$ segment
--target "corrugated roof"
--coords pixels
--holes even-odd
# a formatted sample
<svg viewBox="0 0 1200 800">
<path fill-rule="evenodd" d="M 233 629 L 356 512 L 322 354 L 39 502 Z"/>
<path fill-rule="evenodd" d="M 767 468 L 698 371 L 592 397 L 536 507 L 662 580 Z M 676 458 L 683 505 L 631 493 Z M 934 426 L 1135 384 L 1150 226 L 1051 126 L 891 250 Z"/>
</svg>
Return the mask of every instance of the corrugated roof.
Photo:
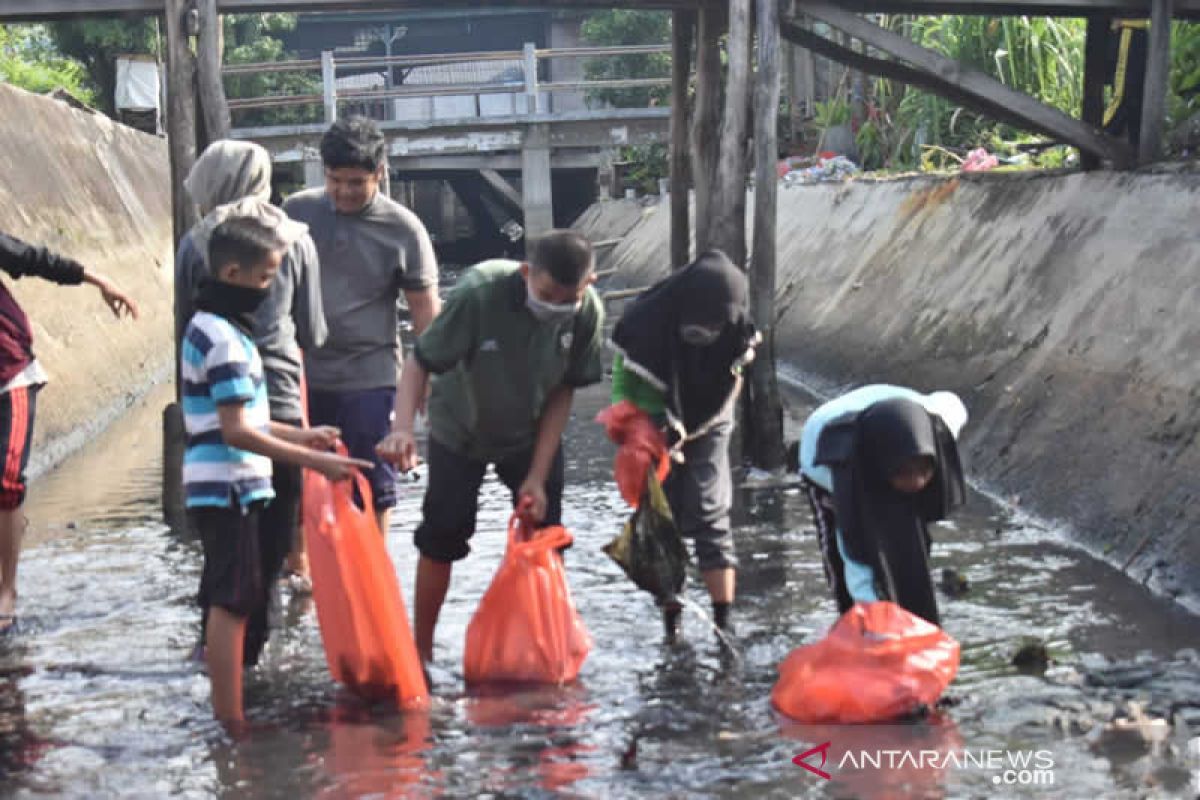
<svg viewBox="0 0 1200 800">
<path fill-rule="evenodd" d="M 475 61 L 438 65 L 431 65 L 415 67 L 408 71 L 404 81 L 406 85 L 484 84 L 493 83 L 524 82 L 523 64 L 520 59 L 504 60 Z"/>
</svg>

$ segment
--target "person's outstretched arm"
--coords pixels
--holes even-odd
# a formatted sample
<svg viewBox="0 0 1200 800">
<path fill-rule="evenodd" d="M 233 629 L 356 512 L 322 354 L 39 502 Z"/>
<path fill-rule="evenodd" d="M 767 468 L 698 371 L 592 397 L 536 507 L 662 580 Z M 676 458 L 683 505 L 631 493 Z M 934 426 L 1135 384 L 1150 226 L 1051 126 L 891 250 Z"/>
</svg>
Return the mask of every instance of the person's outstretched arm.
<svg viewBox="0 0 1200 800">
<path fill-rule="evenodd" d="M 0 268 L 16 279 L 30 274 L 62 285 L 76 285 L 87 283 L 96 286 L 105 302 L 118 318 L 124 314 L 136 319 L 138 315 L 136 303 L 105 277 L 88 269 L 73 259 L 59 255 L 43 247 L 35 247 L 19 239 L 0 233 Z"/>
</svg>

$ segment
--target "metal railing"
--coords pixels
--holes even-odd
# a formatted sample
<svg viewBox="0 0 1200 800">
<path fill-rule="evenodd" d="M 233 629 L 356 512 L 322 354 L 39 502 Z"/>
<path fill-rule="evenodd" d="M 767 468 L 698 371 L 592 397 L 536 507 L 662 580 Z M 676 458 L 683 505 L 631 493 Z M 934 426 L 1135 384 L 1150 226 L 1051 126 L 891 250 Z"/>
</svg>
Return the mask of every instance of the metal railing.
<svg viewBox="0 0 1200 800">
<path fill-rule="evenodd" d="M 538 49 L 528 42 L 521 51 L 498 51 L 390 56 L 360 56 L 335 58 L 333 51 L 324 51 L 320 58 L 232 65 L 224 67 L 223 76 L 236 76 L 288 72 L 321 72 L 323 91 L 319 94 L 275 95 L 227 100 L 230 111 L 316 105 L 323 105 L 325 122 L 336 121 L 338 104 L 344 102 L 367 103 L 405 98 L 468 96 L 495 94 L 521 95 L 525 98 L 524 110 L 527 115 L 543 113 L 541 98 L 545 93 L 670 86 L 671 77 L 539 82 L 538 61 L 565 58 L 596 58 L 643 54 L 670 53 L 670 45 L 648 45 Z M 472 63 L 483 61 L 521 61 L 522 80 L 476 83 L 402 84 L 390 88 L 337 90 L 337 74 L 339 70 L 360 70 L 371 67 L 406 68 Z"/>
</svg>

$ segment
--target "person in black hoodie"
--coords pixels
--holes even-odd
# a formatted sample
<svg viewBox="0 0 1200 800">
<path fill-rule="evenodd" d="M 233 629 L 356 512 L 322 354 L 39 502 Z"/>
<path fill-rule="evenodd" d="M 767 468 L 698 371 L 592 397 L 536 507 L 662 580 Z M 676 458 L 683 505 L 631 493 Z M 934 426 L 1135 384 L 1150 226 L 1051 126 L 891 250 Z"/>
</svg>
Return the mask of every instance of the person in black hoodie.
<svg viewBox="0 0 1200 800">
<path fill-rule="evenodd" d="M 968 416 L 965 406 L 953 392 L 941 391 L 926 395 L 906 387 L 876 384 L 856 389 L 820 405 L 805 422 L 800 440 L 800 466 L 819 536 L 827 579 L 842 614 L 856 602 L 890 601 L 935 624 L 941 624 L 929 564 L 931 545 L 928 523 L 946 519 L 967 499 L 964 477 L 956 439 Z"/>
<path fill-rule="evenodd" d="M 695 260 L 650 288 L 631 303 L 614 329 L 613 403 L 629 400 L 664 429 L 673 461 L 664 489 L 682 536 L 693 539 L 697 560 L 712 602 L 717 626 L 728 630 L 736 580 L 736 560 L 729 516 L 733 494 L 729 449 L 743 367 L 752 361 L 759 336 L 748 316 L 748 284 L 745 274 L 718 250 L 703 252 Z M 672 641 L 678 634 L 680 607 L 670 602 L 663 609 L 667 638 Z"/>
<path fill-rule="evenodd" d="M 38 391 L 47 382 L 47 375 L 33 355 L 31 328 L 27 317 L 5 284 L 0 281 L 0 447 L 4 460 L 3 472 L 0 476 L 0 636 L 12 631 L 16 623 L 17 569 L 24 519 L 21 509 L 25 494 L 25 470 L 27 466 Z M 125 315 L 137 319 L 137 304 L 106 278 L 88 269 L 74 260 L 0 233 L 0 268 L 14 279 L 30 275 L 63 285 L 91 284 L 99 290 L 103 299 L 117 317 Z"/>
</svg>

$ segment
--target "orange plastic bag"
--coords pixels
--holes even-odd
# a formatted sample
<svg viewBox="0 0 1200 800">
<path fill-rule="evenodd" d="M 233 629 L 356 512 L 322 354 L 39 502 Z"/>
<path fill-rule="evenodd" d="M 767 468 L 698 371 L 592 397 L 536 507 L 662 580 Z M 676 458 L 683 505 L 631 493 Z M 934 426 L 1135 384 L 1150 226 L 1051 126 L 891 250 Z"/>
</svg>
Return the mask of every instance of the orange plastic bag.
<svg viewBox="0 0 1200 800">
<path fill-rule="evenodd" d="M 614 462 L 614 477 L 623 498 L 631 507 L 637 508 L 647 482 L 647 472 L 653 467 L 660 483 L 664 482 L 670 470 L 670 460 L 664 435 L 653 423 L 647 414 L 630 401 L 624 400 L 601 411 L 595 420 L 604 425 L 609 438 L 619 446 Z"/>
<path fill-rule="evenodd" d="M 933 705 L 959 670 L 960 645 L 940 628 L 888 601 L 856 604 L 840 618 L 823 640 L 795 649 L 779 667 L 780 676 L 770 696 L 774 707 L 795 721 L 812 724 L 885 722 L 910 714 L 923 705 Z"/>
<path fill-rule="evenodd" d="M 428 699 L 428 690 L 407 617 L 397 577 L 372 511 L 363 511 L 353 502 L 351 481 L 334 484 L 317 472 L 304 470 L 303 526 L 312 574 L 313 594 L 328 665 L 334 678 L 358 694 L 372 700 L 391 700 L 406 708 L 423 705 Z M 373 508 L 370 487 L 365 477 L 357 472 L 354 481 L 367 510 Z"/>
<path fill-rule="evenodd" d="M 591 648 L 591 639 L 572 601 L 562 561 L 557 550 L 573 542 L 570 533 L 560 526 L 541 528 L 527 538 L 515 513 L 509 523 L 509 540 L 504 558 L 467 628 L 464 658 L 464 675 L 468 683 L 500 682 L 515 683 L 563 684 L 575 679 Z"/>
</svg>

